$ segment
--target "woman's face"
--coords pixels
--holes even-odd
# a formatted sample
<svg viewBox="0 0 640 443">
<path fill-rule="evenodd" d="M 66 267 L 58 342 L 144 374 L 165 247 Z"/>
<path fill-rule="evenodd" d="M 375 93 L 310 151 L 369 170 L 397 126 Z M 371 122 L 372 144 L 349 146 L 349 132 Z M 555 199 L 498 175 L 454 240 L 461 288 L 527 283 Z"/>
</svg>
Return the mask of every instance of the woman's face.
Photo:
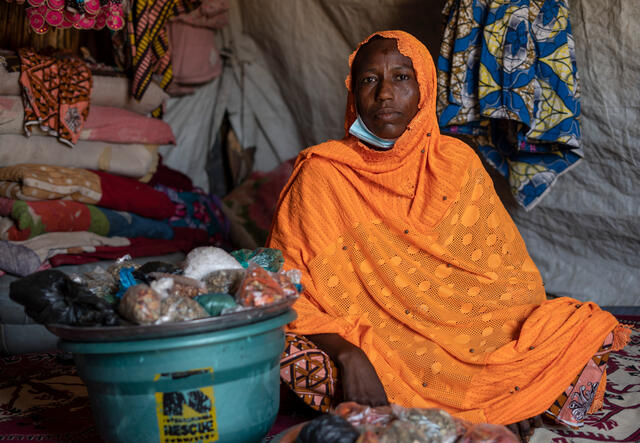
<svg viewBox="0 0 640 443">
<path fill-rule="evenodd" d="M 352 74 L 357 110 L 365 125 L 377 136 L 386 139 L 394 139 L 400 137 L 417 112 L 420 97 L 418 84 L 411 60 L 398 51 L 396 41 L 392 39 L 375 39 L 362 46 L 356 55 L 352 69 Z"/>
</svg>

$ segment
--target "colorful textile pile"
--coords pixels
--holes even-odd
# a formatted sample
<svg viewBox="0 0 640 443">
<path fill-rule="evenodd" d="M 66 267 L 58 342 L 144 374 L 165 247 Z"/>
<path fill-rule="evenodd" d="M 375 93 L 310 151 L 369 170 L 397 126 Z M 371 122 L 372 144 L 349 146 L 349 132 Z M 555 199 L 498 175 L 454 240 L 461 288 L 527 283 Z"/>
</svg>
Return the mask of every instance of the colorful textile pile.
<svg viewBox="0 0 640 443">
<path fill-rule="evenodd" d="M 174 216 L 176 210 L 175 206 L 166 195 L 139 181 L 103 172 L 82 169 L 32 164 L 22 164 L 17 166 L 0 168 L 0 197 L 29 201 L 52 200 L 62 199 L 91 204 L 120 211 L 130 211 L 148 218 L 165 219 Z"/>
<path fill-rule="evenodd" d="M 82 61 L 76 58 L 61 60 L 46 56 L 40 55 L 29 49 L 21 49 L 19 53 L 21 61 L 21 70 L 20 81 L 24 106 L 24 129 L 27 135 L 31 134 L 31 126 L 38 125 L 44 132 L 57 137 L 62 142 L 72 146 L 76 143 L 85 121 L 89 112 L 89 100 L 92 84 L 92 74 Z"/>
<path fill-rule="evenodd" d="M 0 216 L 9 217 L 15 224 L 1 231 L 0 238 L 17 241 L 26 240 L 48 232 L 72 232 L 79 231 L 92 232 L 103 236 L 112 237 L 116 236 L 133 238 L 140 237 L 170 239 L 174 236 L 168 222 L 146 218 L 132 213 L 117 211 L 68 200 L 54 200 L 27 202 L 19 200 L 12 200 L 0 197 Z"/>
<path fill-rule="evenodd" d="M 45 34 L 51 27 L 60 28 L 91 29 L 101 30 L 106 26 L 112 30 L 120 30 L 124 25 L 122 0 L 27 0 L 30 6 L 26 10 L 27 18 L 32 29 L 39 34 Z M 21 5 L 26 0 L 14 0 Z"/>
<path fill-rule="evenodd" d="M 24 49 L 19 57 L 7 50 L 0 57 L 0 147 L 0 197 L 0 275 L 7 272 L 21 276 L 53 266 L 116 259 L 128 254 L 133 257 L 156 256 L 179 251 L 188 252 L 195 247 L 205 245 L 228 247 L 228 223 L 217 198 L 193 187 L 189 178 L 160 164 L 158 145 L 175 144 L 175 136 L 167 122 L 147 116 L 151 111 L 160 107 L 168 96 L 156 83 L 150 83 L 141 101 L 131 98 L 128 80 L 121 77 L 93 76 L 85 66 L 79 74 L 69 74 L 70 70 L 62 67 L 68 58 L 57 54 L 53 60 Z M 84 89 L 76 87 L 77 80 L 83 81 Z M 25 138 L 25 123 L 32 135 Z M 95 80 L 94 89 L 90 87 L 91 79 Z"/>
<path fill-rule="evenodd" d="M 485 159 L 506 177 L 517 201 L 527 210 L 532 209 L 552 186 L 558 176 L 574 167 L 584 155 L 580 147 L 580 91 L 568 7 L 565 0 L 514 0 L 508 1 L 448 0 L 442 12 L 448 17 L 438 61 L 438 91 L 437 110 L 442 133 L 472 135 Z"/>
<path fill-rule="evenodd" d="M 222 203 L 216 196 L 206 194 L 201 188 L 194 188 L 190 191 L 181 191 L 159 184 L 153 187 L 166 194 L 175 205 L 175 212 L 169 219 L 169 224 L 173 227 L 199 229 L 204 231 L 209 235 L 209 244 L 221 244 L 224 240 L 224 234 L 229 231 L 229 224 L 221 208 Z"/>
</svg>

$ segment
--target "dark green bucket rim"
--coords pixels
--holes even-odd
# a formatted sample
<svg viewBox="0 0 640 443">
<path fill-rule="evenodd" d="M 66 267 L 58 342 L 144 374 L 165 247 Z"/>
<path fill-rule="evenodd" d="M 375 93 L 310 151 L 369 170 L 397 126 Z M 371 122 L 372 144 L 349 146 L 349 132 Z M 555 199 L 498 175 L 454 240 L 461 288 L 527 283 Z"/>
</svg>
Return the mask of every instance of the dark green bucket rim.
<svg viewBox="0 0 640 443">
<path fill-rule="evenodd" d="M 177 348 L 194 347 L 236 340 L 264 333 L 282 327 L 295 319 L 296 312 L 290 309 L 279 316 L 255 323 L 212 332 L 184 335 L 154 339 L 133 340 L 127 341 L 95 342 L 60 340 L 59 346 L 61 350 L 77 354 L 97 354 L 130 353 L 150 351 L 156 351 Z"/>
</svg>

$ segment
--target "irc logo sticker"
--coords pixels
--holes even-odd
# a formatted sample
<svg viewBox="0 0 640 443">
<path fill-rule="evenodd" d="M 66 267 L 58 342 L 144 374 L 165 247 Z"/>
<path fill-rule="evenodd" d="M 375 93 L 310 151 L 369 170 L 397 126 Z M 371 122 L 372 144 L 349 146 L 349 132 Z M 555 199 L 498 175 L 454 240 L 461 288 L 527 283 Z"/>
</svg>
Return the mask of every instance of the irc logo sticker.
<svg viewBox="0 0 640 443">
<path fill-rule="evenodd" d="M 215 410 L 215 401 L 213 389 L 213 368 L 203 368 L 188 371 L 158 374 L 154 377 L 155 387 L 156 409 L 159 429 L 160 441 L 164 443 L 196 443 L 213 442 L 219 439 Z"/>
</svg>

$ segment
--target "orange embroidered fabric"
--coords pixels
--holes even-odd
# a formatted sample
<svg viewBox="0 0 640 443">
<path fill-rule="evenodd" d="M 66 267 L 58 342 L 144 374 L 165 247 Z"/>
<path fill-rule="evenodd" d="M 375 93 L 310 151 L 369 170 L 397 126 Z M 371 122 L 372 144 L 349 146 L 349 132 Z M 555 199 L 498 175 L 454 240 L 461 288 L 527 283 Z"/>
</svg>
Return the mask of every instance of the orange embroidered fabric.
<svg viewBox="0 0 640 443">
<path fill-rule="evenodd" d="M 540 275 L 528 254 L 522 238 L 494 190 L 492 182 L 473 150 L 459 140 L 439 134 L 436 116 L 436 71 L 427 49 L 413 37 L 397 30 L 373 34 L 396 39 L 399 51 L 412 60 L 420 91 L 419 112 L 390 151 L 373 151 L 348 134 L 340 141 L 333 140 L 301 151 L 291 178 L 281 194 L 268 245 L 283 250 L 286 267 L 301 269 L 305 291 L 295 305 L 298 317 L 287 329 L 298 334 L 336 333 L 363 349 L 375 367 L 391 402 L 406 406 L 443 408 L 472 422 L 512 423 L 542 413 L 574 379 L 617 324 L 615 318 L 595 305 L 566 298 L 547 301 Z M 351 79 L 347 77 L 348 98 L 345 129 L 356 119 Z"/>
</svg>

